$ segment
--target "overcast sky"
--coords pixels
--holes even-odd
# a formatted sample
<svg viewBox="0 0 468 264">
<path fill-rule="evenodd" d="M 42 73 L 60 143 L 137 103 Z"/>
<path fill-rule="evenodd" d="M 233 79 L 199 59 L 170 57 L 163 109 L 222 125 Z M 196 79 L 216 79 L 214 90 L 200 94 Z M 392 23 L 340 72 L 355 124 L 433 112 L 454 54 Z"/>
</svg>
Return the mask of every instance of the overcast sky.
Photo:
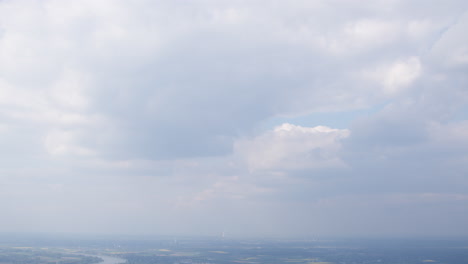
<svg viewBox="0 0 468 264">
<path fill-rule="evenodd" d="M 0 232 L 54 232 L 199 235 L 255 236 L 468 236 L 468 1 L 329 0 L 262 0 L 126 1 L 0 0 Z"/>
</svg>

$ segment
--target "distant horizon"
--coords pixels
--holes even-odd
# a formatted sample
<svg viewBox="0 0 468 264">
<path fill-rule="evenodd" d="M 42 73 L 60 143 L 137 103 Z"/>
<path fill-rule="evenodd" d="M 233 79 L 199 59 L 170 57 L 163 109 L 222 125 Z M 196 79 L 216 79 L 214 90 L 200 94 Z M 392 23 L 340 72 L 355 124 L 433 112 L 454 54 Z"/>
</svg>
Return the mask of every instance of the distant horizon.
<svg viewBox="0 0 468 264">
<path fill-rule="evenodd" d="M 291 240 L 315 242 L 325 241 L 372 240 L 401 240 L 416 241 L 421 240 L 426 241 L 449 240 L 457 241 L 458 240 L 468 240 L 468 236 L 316 236 L 312 235 L 296 236 L 278 236 L 272 235 L 258 236 L 254 235 L 250 236 L 241 236 L 235 235 L 222 237 L 221 233 L 218 235 L 209 234 L 205 235 L 175 234 L 135 234 L 113 233 L 94 233 L 50 232 L 0 232 L 1 239 L 8 239 L 8 236 L 19 236 L 25 238 L 37 237 L 46 238 L 56 238 L 71 239 L 75 238 L 92 239 L 108 239 L 112 238 L 131 239 L 139 240 L 144 239 L 162 239 L 166 240 L 183 239 L 205 239 L 228 240 L 260 240 L 264 239 L 269 240 Z"/>
</svg>

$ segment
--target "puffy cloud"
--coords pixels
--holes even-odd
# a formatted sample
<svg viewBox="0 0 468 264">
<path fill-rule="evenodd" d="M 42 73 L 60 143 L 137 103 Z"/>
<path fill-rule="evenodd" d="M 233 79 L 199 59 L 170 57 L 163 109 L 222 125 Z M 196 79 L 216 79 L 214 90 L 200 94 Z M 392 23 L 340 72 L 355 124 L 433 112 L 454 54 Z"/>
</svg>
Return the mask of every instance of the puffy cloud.
<svg viewBox="0 0 468 264">
<path fill-rule="evenodd" d="M 260 170 L 296 170 L 312 168 L 316 168 L 337 167 L 344 166 L 338 155 L 341 147 L 340 140 L 349 136 L 349 131 L 345 129 L 334 129 L 324 126 L 310 127 L 303 127 L 285 123 L 267 132 L 252 139 L 242 140 L 236 143 L 235 152 L 243 158 L 245 158 L 248 168 L 253 171 Z"/>
<path fill-rule="evenodd" d="M 378 69 L 373 68 L 370 70 L 364 70 L 363 75 L 364 78 L 368 78 L 373 81 L 380 84 L 386 94 L 390 95 L 394 95 L 399 93 L 403 90 L 408 87 L 420 76 L 421 72 L 421 64 L 418 58 L 414 57 L 411 57 L 405 60 L 399 60 L 391 64 L 381 67 L 376 68 Z"/>
</svg>

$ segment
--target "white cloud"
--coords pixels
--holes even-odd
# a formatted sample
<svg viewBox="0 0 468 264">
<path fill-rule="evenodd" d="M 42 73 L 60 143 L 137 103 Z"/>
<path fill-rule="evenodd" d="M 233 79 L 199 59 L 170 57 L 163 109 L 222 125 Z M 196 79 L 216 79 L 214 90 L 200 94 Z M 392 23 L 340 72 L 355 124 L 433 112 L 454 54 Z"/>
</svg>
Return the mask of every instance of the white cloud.
<svg viewBox="0 0 468 264">
<path fill-rule="evenodd" d="M 409 86 L 419 77 L 421 69 L 421 65 L 418 58 L 412 57 L 404 61 L 400 61 L 395 63 L 389 68 L 385 74 L 383 79 L 383 83 L 385 88 L 385 92 L 391 94 L 397 93 L 401 90 Z"/>
<path fill-rule="evenodd" d="M 340 140 L 349 136 L 349 131 L 345 129 L 333 129 L 325 126 L 309 127 L 303 127 L 285 123 L 263 134 L 251 139 L 245 139 L 236 143 L 235 148 L 235 153 L 245 159 L 249 169 L 252 171 L 263 170 L 295 170 L 315 168 L 338 167 L 345 166 L 339 157 L 339 151 L 341 147 Z"/>
<path fill-rule="evenodd" d="M 362 75 L 364 79 L 368 79 L 378 84 L 379 84 L 385 95 L 392 96 L 400 94 L 407 88 L 411 87 L 411 85 L 421 74 L 422 66 L 418 57 L 410 57 L 403 60 L 397 60 L 389 64 L 386 64 L 362 71 Z"/>
<path fill-rule="evenodd" d="M 55 83 L 51 85 L 51 90 L 50 95 L 54 102 L 57 103 L 60 108 L 70 108 L 74 109 L 78 108 L 80 110 L 85 109 L 89 104 L 89 100 L 86 94 L 86 90 L 90 89 L 87 78 L 78 72 L 67 69 L 64 69 L 64 71 L 59 78 Z"/>
<path fill-rule="evenodd" d="M 47 151 L 50 155 L 57 156 L 69 155 L 88 156 L 93 156 L 97 154 L 92 150 L 79 145 L 76 139 L 78 138 L 76 131 L 53 130 L 48 132 L 44 140 L 44 145 Z"/>
</svg>

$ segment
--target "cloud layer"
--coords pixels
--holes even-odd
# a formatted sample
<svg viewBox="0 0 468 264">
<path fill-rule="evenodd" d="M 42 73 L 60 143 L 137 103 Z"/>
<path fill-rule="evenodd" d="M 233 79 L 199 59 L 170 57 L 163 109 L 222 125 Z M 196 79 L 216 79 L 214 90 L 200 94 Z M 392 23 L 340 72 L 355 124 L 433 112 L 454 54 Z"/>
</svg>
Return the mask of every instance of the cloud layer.
<svg viewBox="0 0 468 264">
<path fill-rule="evenodd" d="M 468 22 L 466 1 L 313 1 L 133 1 L 65 1 L 0 0 L 0 174 L 2 179 L 0 208 L 5 214 L 2 231 L 58 231 L 181 234 L 217 234 L 223 231 L 233 235 L 399 235 L 466 235 L 468 199 L 468 38 L 465 33 Z M 344 126 L 332 127 L 350 116 L 353 120 Z M 315 122 L 321 117 L 334 116 L 325 123 Z"/>
</svg>

